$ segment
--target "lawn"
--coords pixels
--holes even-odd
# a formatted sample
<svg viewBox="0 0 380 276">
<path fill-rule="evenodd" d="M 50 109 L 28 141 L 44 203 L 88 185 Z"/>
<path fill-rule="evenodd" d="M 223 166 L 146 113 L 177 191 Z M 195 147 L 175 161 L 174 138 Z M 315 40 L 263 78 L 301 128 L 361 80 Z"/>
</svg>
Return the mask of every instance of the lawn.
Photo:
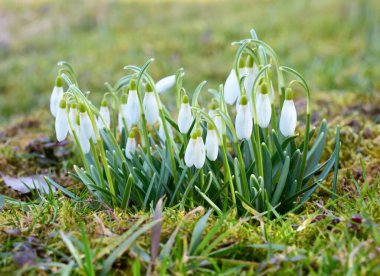
<svg viewBox="0 0 380 276">
<path fill-rule="evenodd" d="M 379 48 L 380 5 L 375 1 L 345 1 L 341 0 L 321 1 L 107 1 L 87 2 L 80 5 L 70 1 L 1 1 L 0 9 L 0 274 L 131 275 L 235 275 L 270 274 L 375 275 L 380 273 L 380 191 L 378 184 L 380 157 L 380 90 Z M 230 43 L 249 37 L 253 27 L 260 39 L 271 45 L 284 65 L 294 68 L 304 76 L 311 90 L 311 126 L 319 129 L 325 117 L 329 126 L 320 165 L 335 153 L 337 131 L 340 126 L 340 153 L 336 163 L 338 174 L 334 177 L 334 166 L 305 204 L 290 212 L 264 211 L 269 207 L 243 202 L 239 177 L 246 172 L 238 166 L 247 161 L 248 141 L 235 145 L 232 141 L 225 144 L 227 161 L 218 169 L 209 160 L 201 170 L 194 168 L 175 175 L 175 164 L 183 162 L 185 147 L 178 149 L 180 157 L 171 159 L 160 151 L 142 156 L 161 173 L 147 180 L 147 185 L 163 178 L 175 183 L 183 181 L 194 186 L 194 190 L 180 188 L 178 195 L 169 188 L 162 203 L 158 192 L 153 200 L 139 200 L 137 191 L 118 201 L 101 190 L 93 192 L 75 166 L 86 167 L 87 163 L 96 168 L 109 161 L 111 178 L 106 167 L 95 181 L 117 182 L 119 177 L 112 164 L 119 157 L 110 150 L 110 142 L 104 141 L 106 152 L 103 159 L 101 146 L 83 158 L 73 137 L 60 143 L 56 142 L 54 119 L 49 112 L 49 100 L 58 72 L 57 62 L 64 60 L 73 65 L 81 92 L 91 91 L 89 98 L 95 106 L 100 106 L 103 94 L 121 78 L 127 74 L 126 65 L 142 66 L 150 57 L 155 59 L 149 66 L 148 72 L 155 81 L 184 69 L 183 85 L 190 97 L 203 80 L 208 80 L 204 90 L 216 88 L 225 81 L 231 69 L 238 46 Z M 20 183 L 20 177 L 49 174 L 57 191 L 46 194 L 35 192 L 23 194 L 7 186 L 7 176 Z M 306 99 L 300 86 L 294 87 L 294 101 L 298 114 L 298 137 L 291 141 L 301 149 L 307 123 Z M 161 116 L 160 122 L 171 113 L 175 125 L 178 115 L 175 90 L 159 95 L 169 111 Z M 283 157 L 276 150 L 268 132 L 260 132 L 262 141 L 269 145 L 269 162 Z M 121 166 L 123 187 L 131 185 L 126 170 L 142 182 L 143 176 Z M 219 186 L 211 175 L 222 184 L 235 183 L 238 193 L 236 201 L 230 199 L 229 186 Z M 213 95 L 203 91 L 197 99 L 201 107 L 208 107 Z M 173 149 L 193 136 L 179 131 L 173 141 Z M 209 182 L 222 190 L 220 202 L 204 186 Z M 109 131 L 122 141 L 127 141 L 133 134 L 131 128 L 119 135 L 116 128 Z M 161 135 L 148 127 L 150 141 L 159 141 Z M 260 165 L 253 163 L 245 170 L 260 174 Z M 231 165 L 234 178 L 227 182 L 226 163 Z M 149 152 L 142 134 L 138 140 L 142 145 L 141 152 Z M 167 169 L 159 170 L 163 158 L 167 160 Z M 133 156 L 125 164 L 136 164 L 137 157 Z M 208 127 L 197 122 L 195 126 L 206 131 Z M 99 164 L 88 156 L 101 156 Z M 273 179 L 284 178 L 273 170 Z M 292 145 L 283 147 L 288 151 L 296 152 Z M 323 173 L 319 171 L 311 180 L 319 178 Z M 318 139 L 312 138 L 310 143 L 318 143 Z M 240 161 L 240 149 L 245 159 Z M 225 136 L 231 140 L 232 131 Z"/>
</svg>

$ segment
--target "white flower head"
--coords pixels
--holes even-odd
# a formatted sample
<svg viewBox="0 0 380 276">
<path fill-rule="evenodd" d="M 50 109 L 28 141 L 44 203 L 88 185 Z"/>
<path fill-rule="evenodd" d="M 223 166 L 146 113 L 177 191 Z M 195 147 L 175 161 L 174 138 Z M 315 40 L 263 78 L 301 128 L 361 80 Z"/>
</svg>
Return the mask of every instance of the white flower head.
<svg viewBox="0 0 380 276">
<path fill-rule="evenodd" d="M 69 120 L 71 127 L 70 129 L 69 127 L 69 132 L 71 136 L 75 136 L 73 134 L 73 129 L 78 135 L 78 129 L 76 121 L 78 113 L 77 109 L 77 105 L 74 103 L 70 105 L 69 114 Z"/>
<path fill-rule="evenodd" d="M 60 101 L 62 98 L 64 92 L 63 91 L 63 82 L 61 77 L 59 75 L 56 79 L 54 88 L 53 89 L 50 100 L 50 110 L 53 116 L 55 117 L 57 116 L 58 108 L 59 110 Z"/>
<path fill-rule="evenodd" d="M 246 139 L 250 139 L 252 133 L 253 125 L 252 116 L 249 110 L 248 104 L 248 100 L 246 96 L 247 95 L 243 95 L 240 100 L 240 104 L 238 107 L 237 113 L 235 121 L 235 127 L 237 136 L 239 140 Z"/>
<path fill-rule="evenodd" d="M 270 122 L 271 118 L 271 104 L 270 97 L 268 93 L 268 89 L 267 84 L 263 83 L 260 88 L 260 91 L 258 97 L 257 95 L 256 103 L 257 121 L 260 127 L 263 128 L 267 128 Z"/>
<path fill-rule="evenodd" d="M 141 110 L 138 96 L 136 82 L 133 78 L 130 83 L 130 85 L 127 104 L 126 110 L 126 114 L 125 114 L 127 122 L 127 127 L 130 129 L 132 125 L 133 125 L 137 124 L 140 118 L 141 114 Z"/>
<path fill-rule="evenodd" d="M 130 132 L 127 141 L 125 150 L 126 156 L 127 158 L 131 160 L 133 158 L 132 155 L 133 154 L 135 153 L 136 149 L 135 129 L 136 128 L 133 128 Z"/>
<path fill-rule="evenodd" d="M 216 131 L 211 124 L 210 126 L 209 124 L 206 137 L 205 146 L 207 158 L 211 161 L 215 161 L 218 155 L 219 143 Z"/>
<path fill-rule="evenodd" d="M 251 95 L 254 81 L 257 76 L 258 72 L 258 69 L 251 55 L 248 55 L 246 62 L 246 77 L 244 81 L 244 86 L 249 99 L 251 98 Z"/>
<path fill-rule="evenodd" d="M 110 117 L 110 113 L 107 101 L 104 99 L 101 104 L 100 111 L 99 110 L 100 115 L 98 118 L 98 126 L 100 130 L 106 126 L 109 128 L 111 119 Z"/>
<path fill-rule="evenodd" d="M 226 103 L 231 105 L 234 104 L 240 95 L 240 87 L 238 78 L 236 72 L 237 71 L 233 68 L 230 72 L 230 73 L 226 80 L 224 87 L 224 99 Z M 246 71 L 243 59 L 241 58 L 239 61 L 239 78 L 246 74 Z"/>
<path fill-rule="evenodd" d="M 206 156 L 205 147 L 203 140 L 201 136 L 201 132 L 199 128 L 197 128 L 193 133 L 186 149 L 185 154 L 185 162 L 186 166 L 190 167 L 194 165 L 197 169 L 199 169 L 203 167 L 205 160 Z"/>
<path fill-rule="evenodd" d="M 156 83 L 156 91 L 159 93 L 163 93 L 170 89 L 171 88 L 175 85 L 176 79 L 175 75 L 170 75 L 172 76 L 168 76 L 160 80 Z"/>
<path fill-rule="evenodd" d="M 212 119 L 213 120 L 217 130 L 220 136 L 221 135 L 223 134 L 223 124 L 221 116 L 218 112 L 217 109 L 217 103 L 213 98 L 212 102 L 209 107 L 210 108 L 208 114 Z"/>
<path fill-rule="evenodd" d="M 189 102 L 188 96 L 186 95 L 184 95 L 182 101 L 179 112 L 178 119 L 178 125 L 179 129 L 182 134 L 186 134 L 189 130 L 191 126 L 193 121 L 193 117 L 191 112 L 191 108 Z"/>
<path fill-rule="evenodd" d="M 156 123 L 159 117 L 159 110 L 155 95 L 152 88 L 148 83 L 146 86 L 146 90 L 143 101 L 143 106 L 145 114 L 146 119 L 148 123 L 148 124 L 153 125 Z"/>
<path fill-rule="evenodd" d="M 66 101 L 62 98 L 59 103 L 59 106 L 56 114 L 55 127 L 57 140 L 60 142 L 64 140 L 66 137 L 69 130 L 69 125 L 66 107 Z"/>
<path fill-rule="evenodd" d="M 128 122 L 126 121 L 127 107 L 127 101 L 128 97 L 127 94 L 123 93 L 121 97 L 121 103 L 119 112 L 118 117 L 118 122 L 119 130 L 121 133 L 124 127 L 124 120 L 127 125 L 127 128 L 130 129 L 129 125 L 128 127 Z"/>
<path fill-rule="evenodd" d="M 292 91 L 289 87 L 286 91 L 286 97 L 281 111 L 280 122 L 279 126 L 280 128 L 281 133 L 285 136 L 289 136 L 294 135 L 297 121 L 297 114 L 293 99 L 293 93 Z"/>
<path fill-rule="evenodd" d="M 93 136 L 94 131 L 93 128 L 89 115 L 84 104 L 79 102 L 78 107 L 80 119 L 80 131 L 87 139 L 91 139 Z"/>
</svg>

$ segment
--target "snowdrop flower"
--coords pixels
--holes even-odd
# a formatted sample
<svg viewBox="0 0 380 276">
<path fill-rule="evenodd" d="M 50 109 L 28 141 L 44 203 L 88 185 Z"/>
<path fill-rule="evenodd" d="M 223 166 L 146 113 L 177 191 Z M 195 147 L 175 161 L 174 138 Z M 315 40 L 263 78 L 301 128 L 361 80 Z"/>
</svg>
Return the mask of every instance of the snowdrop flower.
<svg viewBox="0 0 380 276">
<path fill-rule="evenodd" d="M 216 131 L 212 125 L 210 123 L 208 126 L 208 129 L 206 137 L 205 146 L 207 158 L 211 161 L 215 161 L 218 155 L 218 151 L 219 145 L 218 139 Z"/>
<path fill-rule="evenodd" d="M 238 79 L 236 74 L 236 70 L 233 68 L 230 72 L 229 76 L 228 76 L 224 86 L 224 98 L 226 103 L 231 105 L 235 103 L 240 94 L 240 88 Z M 245 73 L 244 64 L 243 60 L 241 58 L 239 61 L 239 75 L 241 78 L 240 73 L 244 74 Z"/>
<path fill-rule="evenodd" d="M 59 103 L 58 109 L 56 114 L 55 127 L 57 140 L 60 142 L 64 140 L 66 137 L 69 130 L 69 126 L 68 117 L 66 111 L 66 101 L 62 98 Z"/>
<path fill-rule="evenodd" d="M 56 117 L 57 115 L 57 114 L 59 107 L 61 98 L 62 100 L 63 92 L 63 82 L 61 77 L 59 75 L 56 79 L 54 88 L 53 89 L 50 100 L 50 110 L 53 116 Z"/>
<path fill-rule="evenodd" d="M 98 118 L 98 126 L 100 130 L 106 126 L 109 128 L 110 126 L 110 120 L 111 122 L 110 116 L 110 112 L 109 110 L 107 101 L 104 99 L 101 104 L 100 111 L 100 115 Z"/>
<path fill-rule="evenodd" d="M 205 150 L 205 146 L 203 141 L 199 127 L 193 132 L 193 133 L 190 140 L 185 152 L 185 163 L 187 167 L 195 166 L 198 169 L 202 168 L 204 164 L 206 156 Z"/>
<path fill-rule="evenodd" d="M 271 118 L 271 105 L 270 98 L 268 92 L 268 88 L 266 83 L 262 83 L 259 94 L 257 97 L 256 102 L 257 122 L 261 128 L 267 128 L 270 122 Z"/>
<path fill-rule="evenodd" d="M 69 114 L 69 120 L 71 127 L 70 129 L 69 127 L 69 132 L 71 136 L 74 136 L 73 133 L 74 130 L 78 135 L 78 130 L 76 122 L 77 114 L 78 116 L 77 105 L 74 103 L 70 105 Z"/>
<path fill-rule="evenodd" d="M 165 132 L 162 121 L 160 118 L 159 122 L 160 120 L 159 132 L 158 132 L 160 140 L 162 141 L 161 144 L 164 144 L 166 141 L 166 137 Z M 167 121 L 166 123 L 167 127 L 169 136 L 171 138 L 173 138 L 173 132 L 171 128 L 169 123 Z"/>
<path fill-rule="evenodd" d="M 159 93 L 163 93 L 165 92 L 174 86 L 176 81 L 175 76 L 176 75 L 173 75 L 166 77 L 160 80 L 156 83 L 156 91 Z"/>
<path fill-rule="evenodd" d="M 125 150 L 126 156 L 127 158 L 131 160 L 133 158 L 132 155 L 133 154 L 135 153 L 136 149 L 135 129 L 133 128 L 130 132 L 127 141 Z"/>
<path fill-rule="evenodd" d="M 87 154 L 90 150 L 90 142 L 85 133 L 82 129 L 81 127 L 80 120 L 80 115 L 78 114 L 75 121 L 76 125 L 76 127 L 75 127 L 77 132 L 76 132 L 79 144 L 80 148 L 81 147 L 83 154 Z"/>
<path fill-rule="evenodd" d="M 178 119 L 178 125 L 179 129 L 182 134 L 186 134 L 189 130 L 192 124 L 193 120 L 191 109 L 189 102 L 188 96 L 184 94 L 179 112 Z"/>
<path fill-rule="evenodd" d="M 143 106 L 145 114 L 146 119 L 148 123 L 148 124 L 153 125 L 156 123 L 159 117 L 159 111 L 158 106 L 155 95 L 152 88 L 148 83 L 146 86 L 146 90 L 143 101 Z"/>
<path fill-rule="evenodd" d="M 136 82 L 133 78 L 130 83 L 130 85 L 127 104 L 126 109 L 126 120 L 130 122 L 126 123 L 128 124 L 128 129 L 130 129 L 132 125 L 133 125 L 137 124 L 140 118 L 141 114 L 141 110 L 138 96 L 137 91 Z"/>
<path fill-rule="evenodd" d="M 251 55 L 248 55 L 246 62 L 246 77 L 244 81 L 244 86 L 247 94 L 250 95 L 251 95 L 253 84 L 258 72 L 257 66 L 254 63 L 254 61 Z M 252 96 L 248 97 L 250 99 L 251 97 Z"/>
<path fill-rule="evenodd" d="M 208 115 L 213 119 L 214 123 L 216 126 L 217 132 L 218 130 L 219 135 L 222 135 L 223 133 L 223 124 L 222 119 L 220 115 L 217 111 L 217 104 L 215 100 L 213 99 L 211 104 L 210 105 Z"/>
<path fill-rule="evenodd" d="M 280 123 L 279 125 L 281 133 L 285 136 L 289 136 L 294 135 L 296 126 L 297 118 L 297 114 L 293 100 L 293 92 L 291 88 L 288 88 L 286 91 L 285 100 L 283 104 L 282 111 L 281 109 Z"/>
<path fill-rule="evenodd" d="M 246 95 L 243 95 L 240 100 L 240 104 L 237 111 L 237 115 L 235 121 L 235 127 L 237 136 L 239 140 L 246 139 L 248 140 L 251 136 L 253 125 L 252 116 L 249 110 L 248 105 L 248 100 Z"/>
<path fill-rule="evenodd" d="M 118 117 L 118 124 L 120 132 L 122 132 L 124 126 L 123 119 L 126 120 L 127 108 L 127 94 L 123 93 L 121 97 L 121 103 L 119 112 Z M 130 127 L 128 126 L 128 122 L 126 122 L 128 130 Z"/>
<path fill-rule="evenodd" d="M 85 138 L 90 139 L 93 137 L 93 129 L 91 121 L 87 112 L 86 109 L 85 105 L 83 103 L 79 103 L 78 105 L 80 120 L 80 131 Z"/>
</svg>

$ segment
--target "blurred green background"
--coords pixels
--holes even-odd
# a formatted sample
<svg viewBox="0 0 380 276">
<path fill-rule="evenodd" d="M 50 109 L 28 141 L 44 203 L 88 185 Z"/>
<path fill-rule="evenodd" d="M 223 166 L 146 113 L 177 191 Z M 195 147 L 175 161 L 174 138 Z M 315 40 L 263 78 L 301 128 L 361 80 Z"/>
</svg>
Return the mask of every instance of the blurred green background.
<svg viewBox="0 0 380 276">
<path fill-rule="evenodd" d="M 208 87 L 215 86 L 224 81 L 231 67 L 235 49 L 230 42 L 248 37 L 250 28 L 255 28 L 260 38 L 269 43 L 278 53 L 281 63 L 295 68 L 305 75 L 314 91 L 329 90 L 354 91 L 368 93 L 378 90 L 380 73 L 379 58 L 379 28 L 380 0 L 321 0 L 301 1 L 297 0 L 277 1 L 83 1 L 2 1 L 0 3 L 0 124 L 5 124 L 14 116 L 28 114 L 42 108 L 48 110 L 49 98 L 57 71 L 56 62 L 61 60 L 69 61 L 75 68 L 82 89 L 92 91 L 92 98 L 96 101 L 105 90 L 104 81 L 114 83 L 125 73 L 123 67 L 128 64 L 142 65 L 150 57 L 157 59 L 148 71 L 157 79 L 173 73 L 181 66 L 186 70 L 185 85 L 190 92 L 201 80 L 208 79 Z"/>
</svg>

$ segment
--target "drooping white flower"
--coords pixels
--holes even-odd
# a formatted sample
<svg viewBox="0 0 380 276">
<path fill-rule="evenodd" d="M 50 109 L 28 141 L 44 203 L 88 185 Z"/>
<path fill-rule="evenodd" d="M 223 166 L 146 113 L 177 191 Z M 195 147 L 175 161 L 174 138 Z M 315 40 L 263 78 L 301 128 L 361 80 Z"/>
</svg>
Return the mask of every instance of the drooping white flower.
<svg viewBox="0 0 380 276">
<path fill-rule="evenodd" d="M 253 84 L 256 77 L 258 73 L 258 69 L 251 55 L 248 55 L 246 62 L 246 77 L 244 81 L 244 85 L 247 95 L 251 95 L 252 91 Z M 251 97 L 252 96 L 247 97 L 250 99 Z"/>
<path fill-rule="evenodd" d="M 248 140 L 251 137 L 253 125 L 252 116 L 249 110 L 248 105 L 248 101 L 247 96 L 243 95 L 240 100 L 240 104 L 237 113 L 235 121 L 235 127 L 237 136 L 239 140 L 246 139 Z"/>
<path fill-rule="evenodd" d="M 119 112 L 118 117 L 118 121 L 119 131 L 122 132 L 124 126 L 123 119 L 127 125 L 127 128 L 130 129 L 127 122 L 126 123 L 127 105 L 127 101 L 128 97 L 127 94 L 122 94 L 121 99 L 121 103 Z"/>
<path fill-rule="evenodd" d="M 141 110 L 138 96 L 137 92 L 136 88 L 137 89 L 135 80 L 132 79 L 130 83 L 130 89 L 129 91 L 127 105 L 126 110 L 126 114 L 127 126 L 129 130 L 133 124 L 134 125 L 137 124 L 140 118 L 141 114 Z"/>
<path fill-rule="evenodd" d="M 185 152 L 185 162 L 186 166 L 190 167 L 194 165 L 197 169 L 199 169 L 203 167 L 205 160 L 206 156 L 205 147 L 201 134 L 200 129 L 198 129 L 193 133 Z"/>
<path fill-rule="evenodd" d="M 90 150 L 90 143 L 89 139 L 88 139 L 86 134 L 82 129 L 80 126 L 80 120 L 78 119 L 79 124 L 77 126 L 78 131 L 77 134 L 80 146 L 83 152 L 83 154 L 87 154 Z"/>
<path fill-rule="evenodd" d="M 271 118 L 271 103 L 270 98 L 268 92 L 267 86 L 265 83 L 261 85 L 260 93 L 257 97 L 256 103 L 257 121 L 258 123 L 261 128 L 265 128 L 269 125 Z"/>
<path fill-rule="evenodd" d="M 106 125 L 109 129 L 110 125 L 110 120 L 111 122 L 110 116 L 110 112 L 108 106 L 108 104 L 106 100 L 103 100 L 101 104 L 100 111 L 99 110 L 100 115 L 97 122 L 99 130 L 105 127 Z"/>
<path fill-rule="evenodd" d="M 148 123 L 148 124 L 153 125 L 156 123 L 159 117 L 159 113 L 158 104 L 155 96 L 151 86 L 148 83 L 146 86 L 146 90 L 143 101 L 143 106 L 145 114 L 146 119 Z"/>
<path fill-rule="evenodd" d="M 238 78 L 236 74 L 236 70 L 233 68 L 230 72 L 230 73 L 226 80 L 224 87 L 224 99 L 226 103 L 231 105 L 234 104 L 240 95 L 241 94 L 239 82 Z M 244 65 L 244 60 L 241 58 L 239 61 L 239 78 L 246 74 L 245 63 Z"/>
<path fill-rule="evenodd" d="M 133 159 L 132 154 L 134 154 L 136 150 L 136 146 L 135 131 L 136 130 L 132 129 L 129 134 L 129 137 L 128 137 L 125 150 L 126 156 L 129 159 Z"/>
<path fill-rule="evenodd" d="M 184 95 L 182 101 L 181 106 L 179 111 L 178 120 L 178 125 L 179 129 L 182 134 L 186 134 L 189 130 L 193 121 L 190 104 L 189 105 L 189 100 L 187 95 Z"/>
<path fill-rule="evenodd" d="M 69 132 L 71 136 L 75 136 L 73 134 L 73 130 L 78 134 L 78 129 L 77 125 L 76 120 L 78 113 L 77 109 L 77 105 L 75 103 L 70 105 L 69 114 L 69 119 L 71 127 L 70 129 L 69 127 Z M 72 127 L 73 129 L 71 129 Z"/>
<path fill-rule="evenodd" d="M 53 116 L 56 117 L 59 108 L 60 100 L 62 99 L 63 93 L 63 86 L 62 79 L 59 75 L 56 79 L 54 88 L 53 89 L 50 100 L 50 110 Z"/>
<path fill-rule="evenodd" d="M 93 135 L 94 132 L 91 121 L 88 114 L 85 106 L 83 103 L 79 103 L 78 105 L 80 120 L 80 130 L 84 136 L 85 137 L 88 139 L 91 139 Z"/>
<path fill-rule="evenodd" d="M 166 141 L 166 137 L 164 127 L 161 119 L 158 121 L 160 121 L 159 132 L 158 132 L 160 140 L 161 140 L 161 144 L 164 144 Z M 168 132 L 170 138 L 173 138 L 173 132 L 169 123 L 167 121 L 166 124 Z"/>
<path fill-rule="evenodd" d="M 205 146 L 207 158 L 211 161 L 215 161 L 218 155 L 219 144 L 217 134 L 215 129 L 210 125 L 209 125 L 206 137 Z"/>
<path fill-rule="evenodd" d="M 216 128 L 219 133 L 219 135 L 222 135 L 223 133 L 223 124 L 222 119 L 220 115 L 217 111 L 217 103 L 213 100 L 211 104 L 210 103 L 210 108 L 208 114 L 212 119 L 214 122 L 216 126 Z"/>
<path fill-rule="evenodd" d="M 66 102 L 64 99 L 60 99 L 59 106 L 56 114 L 55 127 L 57 140 L 60 142 L 64 140 L 66 137 L 69 130 L 69 125 L 67 113 L 66 108 Z"/>
<path fill-rule="evenodd" d="M 281 109 L 280 123 L 279 125 L 281 133 L 285 136 L 289 136 L 294 135 L 297 121 L 297 114 L 293 99 L 293 94 L 290 88 L 288 88 L 286 92 L 286 98 L 283 104 L 282 111 Z"/>
<path fill-rule="evenodd" d="M 156 91 L 159 93 L 163 93 L 170 89 L 171 88 L 175 85 L 176 79 L 175 75 L 170 75 L 172 76 L 168 76 L 160 80 L 156 83 Z"/>
</svg>

